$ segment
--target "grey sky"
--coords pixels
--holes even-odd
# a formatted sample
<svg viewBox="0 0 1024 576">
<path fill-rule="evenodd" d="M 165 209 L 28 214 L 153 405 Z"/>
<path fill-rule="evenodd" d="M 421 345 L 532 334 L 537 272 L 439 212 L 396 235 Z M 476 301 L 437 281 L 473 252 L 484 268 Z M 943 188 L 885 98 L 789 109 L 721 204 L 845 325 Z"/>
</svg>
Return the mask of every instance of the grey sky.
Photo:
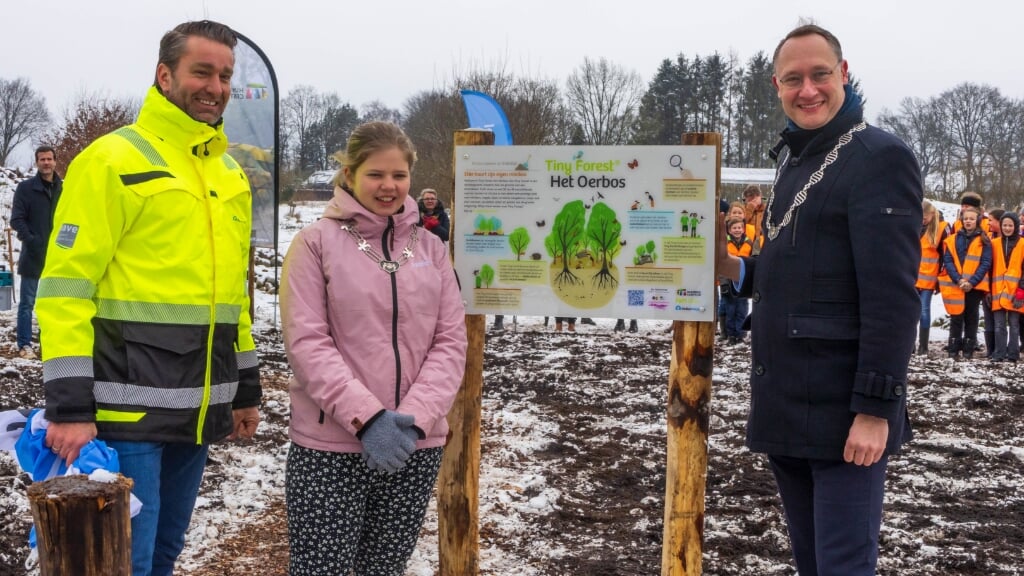
<svg viewBox="0 0 1024 576">
<path fill-rule="evenodd" d="M 1013 0 L 934 1 L 864 0 L 849 2 L 782 0 L 657 1 L 459 0 L 361 2 L 308 0 L 174 0 L 167 2 L 116 0 L 30 2 L 12 0 L 0 9 L 4 22 L 0 36 L 0 78 L 26 77 L 46 98 L 52 114 L 59 119 L 64 106 L 81 92 L 140 97 L 153 79 L 159 36 L 181 21 L 208 18 L 228 24 L 258 44 L 272 61 L 283 96 L 298 84 L 309 84 L 323 92 L 332 91 L 357 107 L 375 99 L 397 109 L 415 92 L 442 85 L 454 70 L 489 69 L 501 63 L 512 73 L 554 79 L 561 83 L 585 57 L 602 57 L 639 73 L 646 84 L 664 58 L 732 52 L 742 63 L 759 50 L 770 53 L 782 35 L 807 16 L 839 36 L 852 73 L 859 77 L 868 100 L 868 118 L 873 120 L 882 107 L 896 108 L 903 97 L 931 97 L 964 81 L 991 84 L 1009 98 L 1024 99 L 1024 69 L 1019 60 L 1019 25 L 1024 19 L 1024 7 Z M 31 162 L 31 154 L 23 152 L 11 159 L 20 166 Z"/>
</svg>

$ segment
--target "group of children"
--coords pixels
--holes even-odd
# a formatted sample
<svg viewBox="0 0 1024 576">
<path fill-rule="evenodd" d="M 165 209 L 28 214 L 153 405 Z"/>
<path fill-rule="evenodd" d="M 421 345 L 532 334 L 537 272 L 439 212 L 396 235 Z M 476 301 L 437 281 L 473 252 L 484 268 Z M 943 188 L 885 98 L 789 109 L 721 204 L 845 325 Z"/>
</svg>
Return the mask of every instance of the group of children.
<svg viewBox="0 0 1024 576">
<path fill-rule="evenodd" d="M 923 202 L 923 217 L 921 237 L 922 256 L 917 283 L 922 305 L 917 354 L 927 354 L 929 337 L 931 297 L 937 291 L 942 295 L 944 307 L 950 316 L 950 333 L 946 348 L 949 358 L 971 359 L 980 347 L 977 339 L 980 309 L 984 318 L 985 357 L 994 362 L 1018 362 L 1020 355 L 1021 322 L 1024 309 L 1024 279 L 1021 274 L 1024 257 L 1020 218 L 1016 212 L 999 209 L 983 211 L 981 195 L 966 191 L 961 198 L 961 210 L 956 221 L 950 225 L 944 223 L 938 210 L 927 200 Z"/>
</svg>

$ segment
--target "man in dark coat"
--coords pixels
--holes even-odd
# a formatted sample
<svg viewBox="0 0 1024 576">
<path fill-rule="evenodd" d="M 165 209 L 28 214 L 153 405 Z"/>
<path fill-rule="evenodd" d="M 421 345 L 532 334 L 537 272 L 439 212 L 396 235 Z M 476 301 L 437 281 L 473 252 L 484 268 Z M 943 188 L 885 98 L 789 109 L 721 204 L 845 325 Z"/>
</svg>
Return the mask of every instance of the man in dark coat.
<svg viewBox="0 0 1024 576">
<path fill-rule="evenodd" d="M 864 123 L 861 99 L 849 86 L 848 66 L 836 36 L 813 24 L 790 31 L 775 51 L 773 81 L 789 122 L 773 152 L 777 157 L 776 182 L 766 206 L 763 227 L 766 241 L 758 257 L 741 259 L 727 255 L 724 230 L 718 233 L 718 273 L 739 283 L 740 294 L 751 297 L 752 372 L 747 444 L 752 451 L 766 453 L 779 487 L 796 564 L 801 576 L 828 574 L 850 576 L 875 575 L 887 459 L 911 436 L 906 410 L 906 376 L 921 305 L 914 286 L 920 257 L 919 229 L 922 218 L 922 189 L 919 167 L 911 150 L 894 136 Z"/>
<path fill-rule="evenodd" d="M 14 194 L 10 223 L 22 245 L 18 265 L 18 273 L 20 277 L 20 291 L 16 329 L 17 347 L 22 358 L 34 359 L 36 355 L 31 345 L 32 329 L 32 316 L 38 284 L 44 264 L 48 242 L 53 226 L 53 216 L 62 188 L 62 181 L 56 173 L 55 153 L 52 147 L 41 146 L 35 150 L 36 175 L 19 183 Z"/>
</svg>

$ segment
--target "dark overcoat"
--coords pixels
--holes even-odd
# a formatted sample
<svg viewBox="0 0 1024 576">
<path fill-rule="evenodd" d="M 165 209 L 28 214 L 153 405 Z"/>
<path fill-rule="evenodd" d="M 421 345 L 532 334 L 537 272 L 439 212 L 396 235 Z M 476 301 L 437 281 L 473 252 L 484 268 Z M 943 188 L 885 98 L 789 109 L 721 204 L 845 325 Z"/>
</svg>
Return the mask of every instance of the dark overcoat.
<svg viewBox="0 0 1024 576">
<path fill-rule="evenodd" d="M 863 413 L 886 418 L 889 423 L 888 454 L 896 453 L 911 434 L 906 412 L 908 365 L 920 316 L 920 302 L 915 285 L 921 253 L 919 235 L 922 218 L 922 188 L 919 168 L 913 153 L 901 140 L 879 129 L 869 126 L 855 133 L 807 192 L 806 199 L 775 239 L 767 238 L 769 212 L 765 213 L 765 243 L 759 256 L 744 260 L 745 270 L 741 294 L 752 298 L 751 332 L 752 350 L 751 402 L 746 441 L 752 451 L 802 458 L 840 459 L 855 414 Z M 797 194 L 821 166 L 842 135 L 861 122 L 861 112 L 838 117 L 809 140 L 799 143 L 799 154 L 792 153 L 793 141 L 780 148 L 778 171 L 770 207 L 770 223 L 778 225 Z"/>
<path fill-rule="evenodd" d="M 11 224 L 21 242 L 21 249 L 18 265 L 18 275 L 30 278 L 40 278 L 47 250 L 47 245 L 53 226 L 54 212 L 62 190 L 62 181 L 55 173 L 49 192 L 38 172 L 36 175 L 19 183 L 16 189 L 12 203 Z"/>
</svg>

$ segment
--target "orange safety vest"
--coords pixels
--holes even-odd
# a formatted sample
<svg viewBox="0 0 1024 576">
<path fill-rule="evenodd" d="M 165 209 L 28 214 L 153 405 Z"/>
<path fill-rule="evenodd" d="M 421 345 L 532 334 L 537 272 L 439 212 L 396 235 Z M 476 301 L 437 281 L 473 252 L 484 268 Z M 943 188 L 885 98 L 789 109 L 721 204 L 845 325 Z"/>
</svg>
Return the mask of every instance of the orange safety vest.
<svg viewBox="0 0 1024 576">
<path fill-rule="evenodd" d="M 951 235 L 945 241 L 945 247 L 949 252 L 956 268 L 962 277 L 970 277 L 975 273 L 980 263 L 983 247 L 980 235 L 972 240 L 969 246 L 965 261 L 961 263 L 955 247 L 956 235 Z M 965 305 L 964 292 L 952 282 L 948 272 L 945 268 L 939 278 L 939 286 L 945 309 L 951 315 L 958 315 L 963 313 Z M 973 289 L 987 292 L 990 288 L 987 275 Z"/>
<path fill-rule="evenodd" d="M 749 237 L 745 236 L 742 243 L 738 247 L 731 238 L 727 243 L 727 249 L 730 256 L 745 257 L 752 255 L 753 250 L 753 242 Z"/>
<path fill-rule="evenodd" d="M 939 256 L 938 243 L 934 244 L 929 242 L 927 234 L 922 234 L 920 240 L 922 255 L 916 285 L 918 289 L 934 290 L 938 283 L 938 272 L 940 267 Z"/>
<path fill-rule="evenodd" d="M 1012 302 L 1022 274 L 1022 267 L 1024 267 L 1024 239 L 1020 239 L 1008 257 L 1003 254 L 1003 243 L 1001 239 L 993 242 L 992 302 L 992 310 L 1007 310 L 1024 312 L 1024 306 L 1014 309 Z"/>
</svg>

